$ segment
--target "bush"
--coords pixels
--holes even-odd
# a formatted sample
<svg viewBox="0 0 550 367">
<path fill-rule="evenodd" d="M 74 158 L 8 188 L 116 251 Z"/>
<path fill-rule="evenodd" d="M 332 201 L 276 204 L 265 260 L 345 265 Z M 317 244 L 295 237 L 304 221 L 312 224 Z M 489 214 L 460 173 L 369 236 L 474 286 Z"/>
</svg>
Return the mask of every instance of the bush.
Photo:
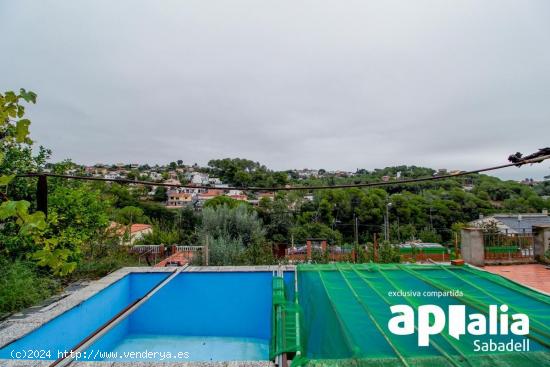
<svg viewBox="0 0 550 367">
<path fill-rule="evenodd" d="M 360 263 L 368 263 L 374 260 L 374 246 L 372 243 L 368 242 L 366 245 L 357 247 L 357 262 Z"/>
<path fill-rule="evenodd" d="M 254 244 L 263 242 L 265 233 L 260 219 L 255 211 L 251 211 L 244 205 L 233 208 L 224 205 L 213 208 L 204 208 L 202 212 L 202 222 L 200 232 L 202 239 L 207 235 L 216 239 L 221 238 L 228 240 L 238 240 L 244 247 Z"/>
<path fill-rule="evenodd" d="M 272 252 L 271 244 L 267 243 L 265 239 L 265 231 L 256 212 L 250 210 L 245 204 L 232 208 L 224 204 L 219 206 L 203 208 L 202 221 L 199 233 L 202 243 L 208 243 L 209 265 L 252 265 L 273 264 L 277 262 Z M 196 259 L 194 263 L 201 263 L 203 259 Z"/>
<path fill-rule="evenodd" d="M 171 228 L 163 229 L 159 224 L 155 224 L 151 233 L 145 235 L 140 239 L 135 242 L 135 245 L 159 245 L 163 244 L 168 246 L 181 243 L 180 231 L 174 227 L 175 228 Z"/>
<path fill-rule="evenodd" d="M 389 241 L 383 241 L 380 245 L 378 253 L 378 263 L 399 263 L 401 260 L 399 249 L 395 246 L 389 243 Z"/>
<path fill-rule="evenodd" d="M 209 265 L 219 266 L 230 265 L 239 265 L 245 249 L 240 239 L 232 239 L 221 237 L 215 238 L 208 236 L 208 243 Z"/>
<path fill-rule="evenodd" d="M 419 235 L 420 239 L 424 242 L 431 243 L 441 243 L 442 239 L 440 235 L 434 231 L 427 229 L 423 230 L 419 233 Z"/>
<path fill-rule="evenodd" d="M 242 255 L 241 260 L 242 265 L 272 265 L 278 263 L 276 258 L 273 254 L 272 245 L 268 243 L 262 242 L 260 243 L 256 243 L 251 245 L 246 248 Z"/>
<path fill-rule="evenodd" d="M 139 263 L 136 255 L 129 253 L 127 247 L 116 244 L 108 244 L 104 245 L 95 245 L 95 252 L 94 256 L 84 256 L 78 263 L 75 272 L 70 275 L 70 280 L 85 279 L 96 279 L 104 276 L 122 267 L 129 266 L 135 266 Z"/>
<path fill-rule="evenodd" d="M 54 293 L 59 290 L 59 286 L 58 282 L 50 277 L 41 275 L 34 263 L 30 262 L 19 261 L 11 262 L 4 259 L 0 259 L 0 273 L 3 275 L 0 278 L 0 314 L 14 312 L 38 303 L 43 300 L 49 297 Z"/>
</svg>

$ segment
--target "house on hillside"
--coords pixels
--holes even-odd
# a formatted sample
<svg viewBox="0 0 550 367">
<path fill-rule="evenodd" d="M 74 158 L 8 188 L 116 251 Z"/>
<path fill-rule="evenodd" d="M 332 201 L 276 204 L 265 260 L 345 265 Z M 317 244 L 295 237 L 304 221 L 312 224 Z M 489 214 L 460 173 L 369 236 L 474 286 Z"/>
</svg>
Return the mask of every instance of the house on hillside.
<svg viewBox="0 0 550 367">
<path fill-rule="evenodd" d="M 124 178 L 122 174 L 118 171 L 113 171 L 115 172 L 110 172 L 104 175 L 103 177 L 106 179 L 111 180 L 115 180 Z"/>
<path fill-rule="evenodd" d="M 532 234 L 532 227 L 536 225 L 541 225 L 550 224 L 550 217 L 547 211 L 543 211 L 542 213 L 532 213 L 510 214 L 496 214 L 489 216 L 480 218 L 471 222 L 470 225 L 477 227 L 482 227 L 495 225 L 499 232 L 505 234 Z"/>
<path fill-rule="evenodd" d="M 181 182 L 178 180 L 174 178 L 170 178 L 168 179 L 163 182 L 164 184 L 175 185 L 181 185 Z"/>
<path fill-rule="evenodd" d="M 223 183 L 220 178 L 214 177 L 209 177 L 208 179 L 208 183 L 211 185 L 215 186 L 222 185 Z"/>
<path fill-rule="evenodd" d="M 151 225 L 147 224 L 140 224 L 138 223 L 130 225 L 125 225 L 115 222 L 111 222 L 111 223 L 107 230 L 110 235 L 120 238 L 120 245 L 132 245 L 138 240 L 142 239 L 146 234 L 151 234 L 153 230 Z"/>
<path fill-rule="evenodd" d="M 247 201 L 248 199 L 247 195 L 242 192 L 244 191 L 238 190 L 229 190 L 227 194 L 225 195 L 231 198 L 236 200 Z"/>
<path fill-rule="evenodd" d="M 162 174 L 158 172 L 154 171 L 152 171 L 148 173 L 149 178 L 156 181 L 161 180 L 162 180 Z"/>
<path fill-rule="evenodd" d="M 193 200 L 193 193 L 184 192 L 180 190 L 167 190 L 167 198 L 166 207 L 170 209 L 173 208 L 181 208 L 185 205 L 190 204 Z"/>
<path fill-rule="evenodd" d="M 206 201 L 222 195 L 224 194 L 224 190 L 216 189 L 209 189 L 204 192 L 200 193 L 198 196 L 198 200 L 202 203 L 206 202 Z"/>
<path fill-rule="evenodd" d="M 193 185 L 208 185 L 209 183 L 209 175 L 205 173 L 197 172 L 190 172 L 192 173 L 188 174 L 188 178 Z"/>
</svg>

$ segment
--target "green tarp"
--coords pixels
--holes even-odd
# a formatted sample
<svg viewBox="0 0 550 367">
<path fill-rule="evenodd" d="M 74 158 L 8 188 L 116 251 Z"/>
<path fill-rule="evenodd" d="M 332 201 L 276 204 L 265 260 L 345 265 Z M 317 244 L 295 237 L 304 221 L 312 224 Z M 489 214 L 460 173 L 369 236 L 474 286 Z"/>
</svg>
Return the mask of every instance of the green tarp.
<svg viewBox="0 0 550 367">
<path fill-rule="evenodd" d="M 281 328 L 286 335 L 299 335 L 299 340 L 286 349 L 300 350 L 300 357 L 293 360 L 293 366 L 511 366 L 541 366 L 550 365 L 550 297 L 509 281 L 505 278 L 469 267 L 457 267 L 433 265 L 370 264 L 354 264 L 341 263 L 320 265 L 305 264 L 297 266 L 298 286 L 297 298 L 302 312 L 297 313 L 296 304 L 288 301 L 282 303 L 293 307 L 292 314 L 299 315 L 298 333 L 290 331 L 292 324 Z M 466 305 L 466 315 L 474 313 L 487 313 L 490 305 L 508 304 L 510 313 L 526 313 L 530 320 L 530 352 L 474 352 L 474 340 L 487 341 L 491 338 L 495 342 L 507 342 L 513 337 L 519 341 L 522 337 L 514 335 L 461 335 L 459 340 L 448 335 L 447 330 L 431 336 L 429 347 L 418 347 L 417 333 L 410 335 L 393 335 L 388 328 L 388 322 L 392 316 L 390 305 L 409 304 L 416 310 L 419 305 L 428 304 L 439 305 L 447 315 L 448 305 L 461 304 Z M 398 290 L 421 292 L 420 296 L 395 295 Z M 462 295 L 438 297 L 433 295 L 460 290 Z"/>
</svg>

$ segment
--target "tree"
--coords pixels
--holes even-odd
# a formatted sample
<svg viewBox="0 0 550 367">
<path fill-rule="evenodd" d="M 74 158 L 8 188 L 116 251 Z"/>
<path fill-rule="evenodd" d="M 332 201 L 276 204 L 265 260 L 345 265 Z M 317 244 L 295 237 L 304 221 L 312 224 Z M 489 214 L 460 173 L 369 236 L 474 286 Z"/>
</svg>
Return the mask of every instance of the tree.
<svg viewBox="0 0 550 367">
<path fill-rule="evenodd" d="M 169 223 L 173 223 L 176 217 L 176 213 L 171 210 L 166 208 L 165 206 L 155 202 L 140 202 L 136 205 L 143 210 L 144 215 L 152 220 L 165 224 Z"/>
<path fill-rule="evenodd" d="M 198 241 L 198 237 L 196 229 L 201 225 L 201 219 L 191 207 L 187 206 L 180 210 L 176 218 L 176 226 L 180 232 L 180 237 L 183 244 L 191 245 L 195 245 Z"/>
<path fill-rule="evenodd" d="M 0 219 L 3 223 L 3 231 L 2 236 L 9 238 L 8 242 L 13 243 L 12 238 L 14 237 L 24 242 L 33 243 L 35 251 L 31 255 L 40 265 L 49 267 L 55 274 L 64 275 L 74 270 L 75 264 L 68 260 L 71 252 L 59 245 L 59 240 L 47 236 L 47 224 L 44 213 L 37 211 L 33 213 L 29 211 L 31 204 L 26 200 L 10 200 L 6 193 L 1 192 L 2 202 L 0 206 Z M 25 107 L 21 102 L 36 103 L 36 94 L 20 88 L 19 94 L 9 91 L 0 95 L 0 163 L 15 150 L 27 151 L 33 142 L 29 137 L 30 120 L 23 118 L 25 114 Z M 11 174 L 0 176 L 0 187 L 5 188 L 14 179 L 16 171 Z"/>
<path fill-rule="evenodd" d="M 284 186 L 288 181 L 286 172 L 274 172 L 259 163 L 250 160 L 237 158 L 233 159 L 225 158 L 226 159 L 212 160 L 208 162 L 209 172 L 229 184 L 237 186 L 257 186 L 261 187 L 278 186 Z"/>
<path fill-rule="evenodd" d="M 135 242 L 135 245 L 141 245 L 139 244 L 148 245 L 160 245 L 162 244 L 167 246 L 180 243 L 180 238 L 179 231 L 175 228 L 167 229 L 163 227 L 157 223 L 154 223 L 152 232 L 148 234 L 145 234 L 142 238 Z"/>
<path fill-rule="evenodd" d="M 11 164 L 5 159 L 16 150 L 28 150 L 33 141 L 29 138 L 29 132 L 30 120 L 23 118 L 25 113 L 25 108 L 22 102 L 32 103 L 36 103 L 36 94 L 21 89 L 18 95 L 11 91 L 0 94 L 0 163 L 3 166 Z M 30 202 L 25 200 L 10 200 L 6 192 L 6 188 L 14 179 L 17 169 L 14 169 L 10 172 L 2 171 L 0 178 L 0 188 L 4 191 L 0 191 L 2 202 L 0 206 L 0 220 L 3 222 L 4 230 L 7 225 L 19 235 L 30 238 L 37 242 L 43 242 L 38 233 L 46 227 L 45 214 L 41 212 L 29 213 Z"/>
<path fill-rule="evenodd" d="M 291 231 L 294 238 L 295 243 L 304 244 L 307 238 L 320 238 L 328 240 L 329 244 L 334 245 L 338 245 L 342 244 L 342 234 L 337 230 L 333 230 L 328 226 L 324 224 L 320 223 L 309 223 L 294 227 Z"/>
<path fill-rule="evenodd" d="M 149 223 L 149 218 L 145 215 L 143 210 L 141 208 L 132 206 L 127 206 L 116 210 L 114 214 L 114 218 L 116 222 L 127 225 L 137 223 Z"/>
<path fill-rule="evenodd" d="M 88 251 L 93 255 L 94 247 L 98 241 L 102 239 L 109 224 L 109 212 L 110 202 L 101 197 L 100 191 L 90 188 L 88 184 L 77 182 L 72 182 L 68 185 L 55 185 L 49 195 L 49 202 L 47 224 L 44 234 L 56 241 L 56 249 L 62 251 L 67 262 L 66 269 L 69 273 L 76 269 L 77 264 L 83 251 Z M 47 252 L 40 252 L 32 257 L 39 261 L 40 265 L 48 265 L 51 260 L 46 260 L 42 257 L 49 258 Z"/>
<path fill-rule="evenodd" d="M 427 229 L 423 229 L 419 234 L 420 239 L 424 242 L 431 243 L 439 243 L 442 241 L 441 236 L 434 231 Z"/>
<path fill-rule="evenodd" d="M 223 206 L 204 208 L 202 212 L 202 222 L 199 233 L 203 243 L 208 242 L 211 265 L 231 265 L 249 263 L 255 263 L 259 261 L 264 263 L 269 262 L 270 249 L 266 252 L 265 239 L 265 233 L 262 224 L 255 211 L 251 211 L 245 205 L 241 205 L 235 208 L 230 208 L 227 206 Z"/>
<path fill-rule="evenodd" d="M 292 214 L 289 210 L 290 202 L 287 197 L 277 197 L 273 200 L 264 197 L 260 201 L 257 210 L 259 216 L 262 220 L 266 233 L 266 239 L 278 243 L 290 243 L 290 231 L 294 223 L 294 219 Z"/>
<path fill-rule="evenodd" d="M 155 190 L 153 197 L 153 199 L 154 201 L 163 202 L 167 200 L 167 191 L 166 187 L 160 186 L 158 186 Z"/>
<path fill-rule="evenodd" d="M 28 258 L 35 260 L 38 265 L 50 270 L 54 275 L 64 276 L 75 270 L 83 246 L 88 245 L 101 236 L 108 223 L 107 209 L 110 203 L 102 197 L 99 191 L 80 181 L 72 181 L 53 178 L 49 180 L 49 195 L 48 218 L 40 211 L 31 212 L 31 203 L 26 200 L 10 200 L 6 193 L 2 193 L 3 202 L 0 206 L 0 219 L 2 223 L 2 231 L 0 235 L 3 253 L 13 259 Z M 22 166 L 21 162 L 33 162 L 37 165 L 44 159 L 44 155 L 38 159 L 29 159 L 32 141 L 28 136 L 30 121 L 23 118 L 25 111 L 22 101 L 33 103 L 36 101 L 36 94 L 21 89 L 19 94 L 8 92 L 0 95 L 0 129 L 1 143 L 0 160 L 7 156 L 11 161 L 2 163 L 12 168 L 11 176 L 2 176 L 0 182 L 4 187 L 12 181 L 14 175 L 29 168 Z M 74 168 L 74 162 L 66 161 L 52 166 L 54 173 L 64 173 L 69 168 Z"/>
<path fill-rule="evenodd" d="M 235 208 L 242 205 L 247 206 L 248 206 L 248 203 L 225 196 L 220 195 L 206 201 L 204 205 L 204 208 L 213 208 L 221 206 L 225 206 L 231 208 Z"/>
</svg>

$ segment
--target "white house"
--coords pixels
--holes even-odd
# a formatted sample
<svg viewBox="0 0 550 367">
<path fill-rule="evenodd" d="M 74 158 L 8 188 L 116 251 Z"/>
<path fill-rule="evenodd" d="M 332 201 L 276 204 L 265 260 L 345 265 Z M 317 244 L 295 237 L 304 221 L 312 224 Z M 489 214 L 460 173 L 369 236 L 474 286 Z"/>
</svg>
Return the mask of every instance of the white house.
<svg viewBox="0 0 550 367">
<path fill-rule="evenodd" d="M 208 185 L 209 183 L 209 175 L 205 173 L 196 172 L 192 172 L 191 174 L 191 178 L 190 180 L 192 184 L 197 185 Z"/>
<path fill-rule="evenodd" d="M 550 218 L 547 211 L 543 211 L 542 213 L 530 213 L 508 214 L 496 214 L 489 216 L 480 218 L 471 222 L 470 225 L 477 227 L 481 227 L 489 225 L 496 225 L 500 233 L 513 234 L 532 234 L 532 226 L 539 225 L 550 224 Z"/>
</svg>

